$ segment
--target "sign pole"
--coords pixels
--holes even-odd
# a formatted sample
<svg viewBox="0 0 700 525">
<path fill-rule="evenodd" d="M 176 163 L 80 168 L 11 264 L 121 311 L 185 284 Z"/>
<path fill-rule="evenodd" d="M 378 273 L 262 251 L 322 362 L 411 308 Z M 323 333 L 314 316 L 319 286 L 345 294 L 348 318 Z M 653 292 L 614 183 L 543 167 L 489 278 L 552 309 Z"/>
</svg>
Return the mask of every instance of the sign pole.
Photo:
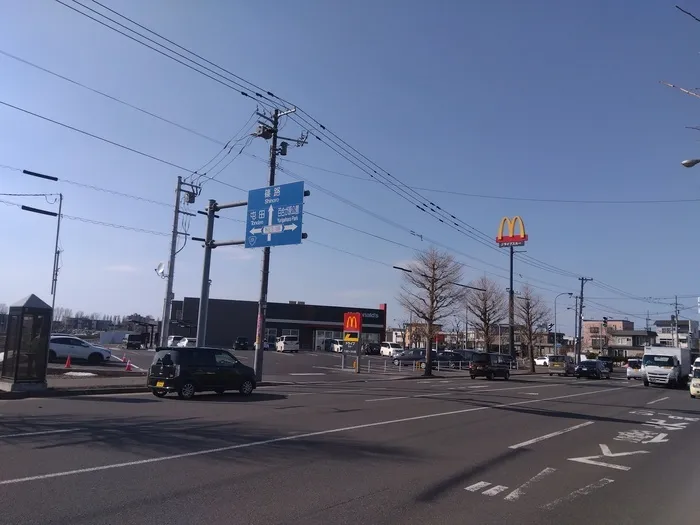
<svg viewBox="0 0 700 525">
<path fill-rule="evenodd" d="M 515 329 L 514 310 L 514 247 L 510 245 L 510 277 L 509 281 L 510 285 L 509 290 L 509 342 L 511 358 L 516 358 L 514 330 Z"/>
</svg>

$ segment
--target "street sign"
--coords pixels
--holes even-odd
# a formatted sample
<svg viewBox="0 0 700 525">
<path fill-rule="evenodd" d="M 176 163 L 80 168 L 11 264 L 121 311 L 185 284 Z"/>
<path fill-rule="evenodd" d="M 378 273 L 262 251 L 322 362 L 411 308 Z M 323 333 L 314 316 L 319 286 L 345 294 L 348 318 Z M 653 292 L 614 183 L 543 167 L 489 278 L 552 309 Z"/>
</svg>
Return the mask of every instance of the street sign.
<svg viewBox="0 0 700 525">
<path fill-rule="evenodd" d="M 362 329 L 362 314 L 358 312 L 344 312 L 344 334 L 343 341 L 347 343 L 355 343 L 359 342 L 361 329 Z"/>
<path fill-rule="evenodd" d="M 287 184 L 260 188 L 249 191 L 248 198 L 245 248 L 255 248 L 296 244 L 300 244 L 302 240 L 302 226 L 304 187 L 304 182 L 296 182 Z"/>
</svg>

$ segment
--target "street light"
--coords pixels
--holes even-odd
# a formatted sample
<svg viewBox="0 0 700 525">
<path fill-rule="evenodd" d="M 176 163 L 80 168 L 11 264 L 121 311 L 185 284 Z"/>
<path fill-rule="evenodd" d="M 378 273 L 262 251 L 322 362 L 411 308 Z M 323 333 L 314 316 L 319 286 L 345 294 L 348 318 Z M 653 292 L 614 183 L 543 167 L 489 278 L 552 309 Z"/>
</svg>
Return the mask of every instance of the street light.
<svg viewBox="0 0 700 525">
<path fill-rule="evenodd" d="M 563 292 L 555 296 L 554 303 L 554 341 L 553 343 L 554 353 L 556 356 L 557 342 L 557 297 L 564 295 L 568 295 L 570 299 L 574 295 L 571 293 Z"/>
<path fill-rule="evenodd" d="M 686 167 L 687 168 L 691 168 L 695 166 L 700 163 L 700 159 L 689 159 L 681 162 L 682 166 Z"/>
</svg>

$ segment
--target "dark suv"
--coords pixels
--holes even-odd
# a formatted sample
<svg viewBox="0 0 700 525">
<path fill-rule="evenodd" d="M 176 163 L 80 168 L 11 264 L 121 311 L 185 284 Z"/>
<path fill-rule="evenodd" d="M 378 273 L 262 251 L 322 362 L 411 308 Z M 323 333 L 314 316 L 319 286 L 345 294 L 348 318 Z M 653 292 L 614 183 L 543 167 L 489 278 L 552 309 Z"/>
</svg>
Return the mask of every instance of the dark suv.
<svg viewBox="0 0 700 525">
<path fill-rule="evenodd" d="M 470 377 L 473 379 L 477 377 L 486 377 L 489 381 L 496 377 L 501 377 L 507 381 L 510 376 L 510 356 L 490 353 L 474 353 L 471 358 L 471 362 L 469 366 Z"/>
<path fill-rule="evenodd" d="M 249 342 L 247 338 L 245 337 L 239 337 L 235 340 L 234 345 L 234 350 L 248 350 L 249 348 Z"/>
<path fill-rule="evenodd" d="M 613 358 L 609 356 L 598 356 L 598 360 L 602 362 L 608 372 L 612 373 L 613 371 Z"/>
<path fill-rule="evenodd" d="M 229 352 L 221 349 L 196 347 L 184 348 L 158 348 L 148 372 L 147 386 L 156 397 L 162 397 L 174 391 L 182 399 L 191 399 L 196 392 L 213 391 L 221 394 L 228 390 L 237 390 L 244 395 L 250 395 L 256 387 L 255 373 L 253 369 L 243 364 Z"/>
</svg>

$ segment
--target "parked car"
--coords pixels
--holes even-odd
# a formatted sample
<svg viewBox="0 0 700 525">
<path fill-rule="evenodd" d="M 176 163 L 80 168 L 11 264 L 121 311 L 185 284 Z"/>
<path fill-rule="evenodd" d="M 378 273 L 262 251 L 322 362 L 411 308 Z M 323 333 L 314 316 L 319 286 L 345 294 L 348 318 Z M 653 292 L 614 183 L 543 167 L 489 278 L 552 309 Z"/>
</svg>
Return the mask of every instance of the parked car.
<svg viewBox="0 0 700 525">
<path fill-rule="evenodd" d="M 549 370 L 549 375 L 551 376 L 556 373 L 560 376 L 568 376 L 569 374 L 573 375 L 575 372 L 575 364 L 572 357 L 559 355 L 549 356 L 549 362 L 548 366 Z"/>
<path fill-rule="evenodd" d="M 426 349 L 411 349 L 402 352 L 393 359 L 393 364 L 400 367 L 406 365 L 413 365 L 418 362 L 422 362 L 425 363 Z M 437 354 L 433 352 L 433 357 Z"/>
<path fill-rule="evenodd" d="M 180 347 L 176 348 L 157 348 L 147 376 L 147 386 L 156 397 L 163 397 L 174 391 L 182 399 L 191 399 L 197 392 L 212 391 L 221 394 L 228 390 L 236 390 L 245 395 L 250 395 L 256 387 L 255 372 L 252 368 L 243 364 L 230 352 L 220 349 L 196 347 L 192 348 Z"/>
<path fill-rule="evenodd" d="M 168 338 L 167 342 L 167 346 L 170 347 L 175 347 L 184 337 L 185 336 L 174 335 L 170 335 Z"/>
<path fill-rule="evenodd" d="M 467 359 L 462 353 L 455 351 L 445 351 L 437 355 L 437 359 L 433 362 L 435 367 L 439 361 L 441 367 L 444 366 L 455 369 L 468 369 L 472 358 Z"/>
<path fill-rule="evenodd" d="M 70 356 L 71 360 L 85 360 L 92 365 L 99 365 L 106 361 L 110 360 L 112 355 L 110 350 L 93 344 L 76 337 L 62 336 L 51 336 L 49 342 L 49 362 L 66 359 Z"/>
<path fill-rule="evenodd" d="M 179 347 L 186 347 L 190 348 L 195 347 L 197 346 L 196 339 L 197 338 L 184 337 L 178 342 L 176 346 Z"/>
<path fill-rule="evenodd" d="M 690 397 L 693 398 L 700 396 L 700 368 L 696 368 L 694 367 L 692 371 L 689 388 L 690 392 Z"/>
<path fill-rule="evenodd" d="M 469 367 L 470 376 L 473 380 L 477 377 L 486 377 L 487 380 L 491 380 L 497 377 L 501 377 L 507 381 L 510 376 L 510 363 L 506 355 L 491 353 L 475 353 L 472 357 L 472 361 Z"/>
<path fill-rule="evenodd" d="M 626 375 L 628 380 L 635 379 L 643 379 L 642 364 L 642 359 L 629 359 L 627 365 Z"/>
<path fill-rule="evenodd" d="M 535 358 L 535 365 L 540 366 L 549 366 L 549 356 L 541 356 Z"/>
<path fill-rule="evenodd" d="M 275 347 L 276 351 L 284 353 L 285 352 L 298 353 L 300 346 L 299 341 L 299 337 L 295 335 L 285 335 L 277 338 L 276 345 Z"/>
<path fill-rule="evenodd" d="M 404 351 L 403 346 L 397 343 L 389 342 L 380 342 L 380 355 L 390 357 L 396 357 Z"/>
<path fill-rule="evenodd" d="M 123 336 L 122 345 L 127 349 L 141 349 L 144 343 L 144 339 L 142 334 L 127 334 Z"/>
<path fill-rule="evenodd" d="M 610 379 L 610 373 L 606 366 L 599 360 L 584 360 L 575 368 L 575 377 L 578 379 L 582 377 L 598 379 L 602 379 L 604 375 L 608 379 Z"/>
<path fill-rule="evenodd" d="M 234 343 L 234 350 L 248 350 L 249 348 L 249 342 L 247 337 L 237 337 Z"/>
<path fill-rule="evenodd" d="M 368 343 L 364 343 L 363 346 L 363 354 L 368 355 L 379 355 L 380 351 L 380 344 L 378 343 L 370 342 Z"/>
<path fill-rule="evenodd" d="M 609 356 L 598 356 L 598 360 L 603 363 L 603 364 L 610 373 L 614 372 L 613 371 L 613 358 Z"/>
</svg>

